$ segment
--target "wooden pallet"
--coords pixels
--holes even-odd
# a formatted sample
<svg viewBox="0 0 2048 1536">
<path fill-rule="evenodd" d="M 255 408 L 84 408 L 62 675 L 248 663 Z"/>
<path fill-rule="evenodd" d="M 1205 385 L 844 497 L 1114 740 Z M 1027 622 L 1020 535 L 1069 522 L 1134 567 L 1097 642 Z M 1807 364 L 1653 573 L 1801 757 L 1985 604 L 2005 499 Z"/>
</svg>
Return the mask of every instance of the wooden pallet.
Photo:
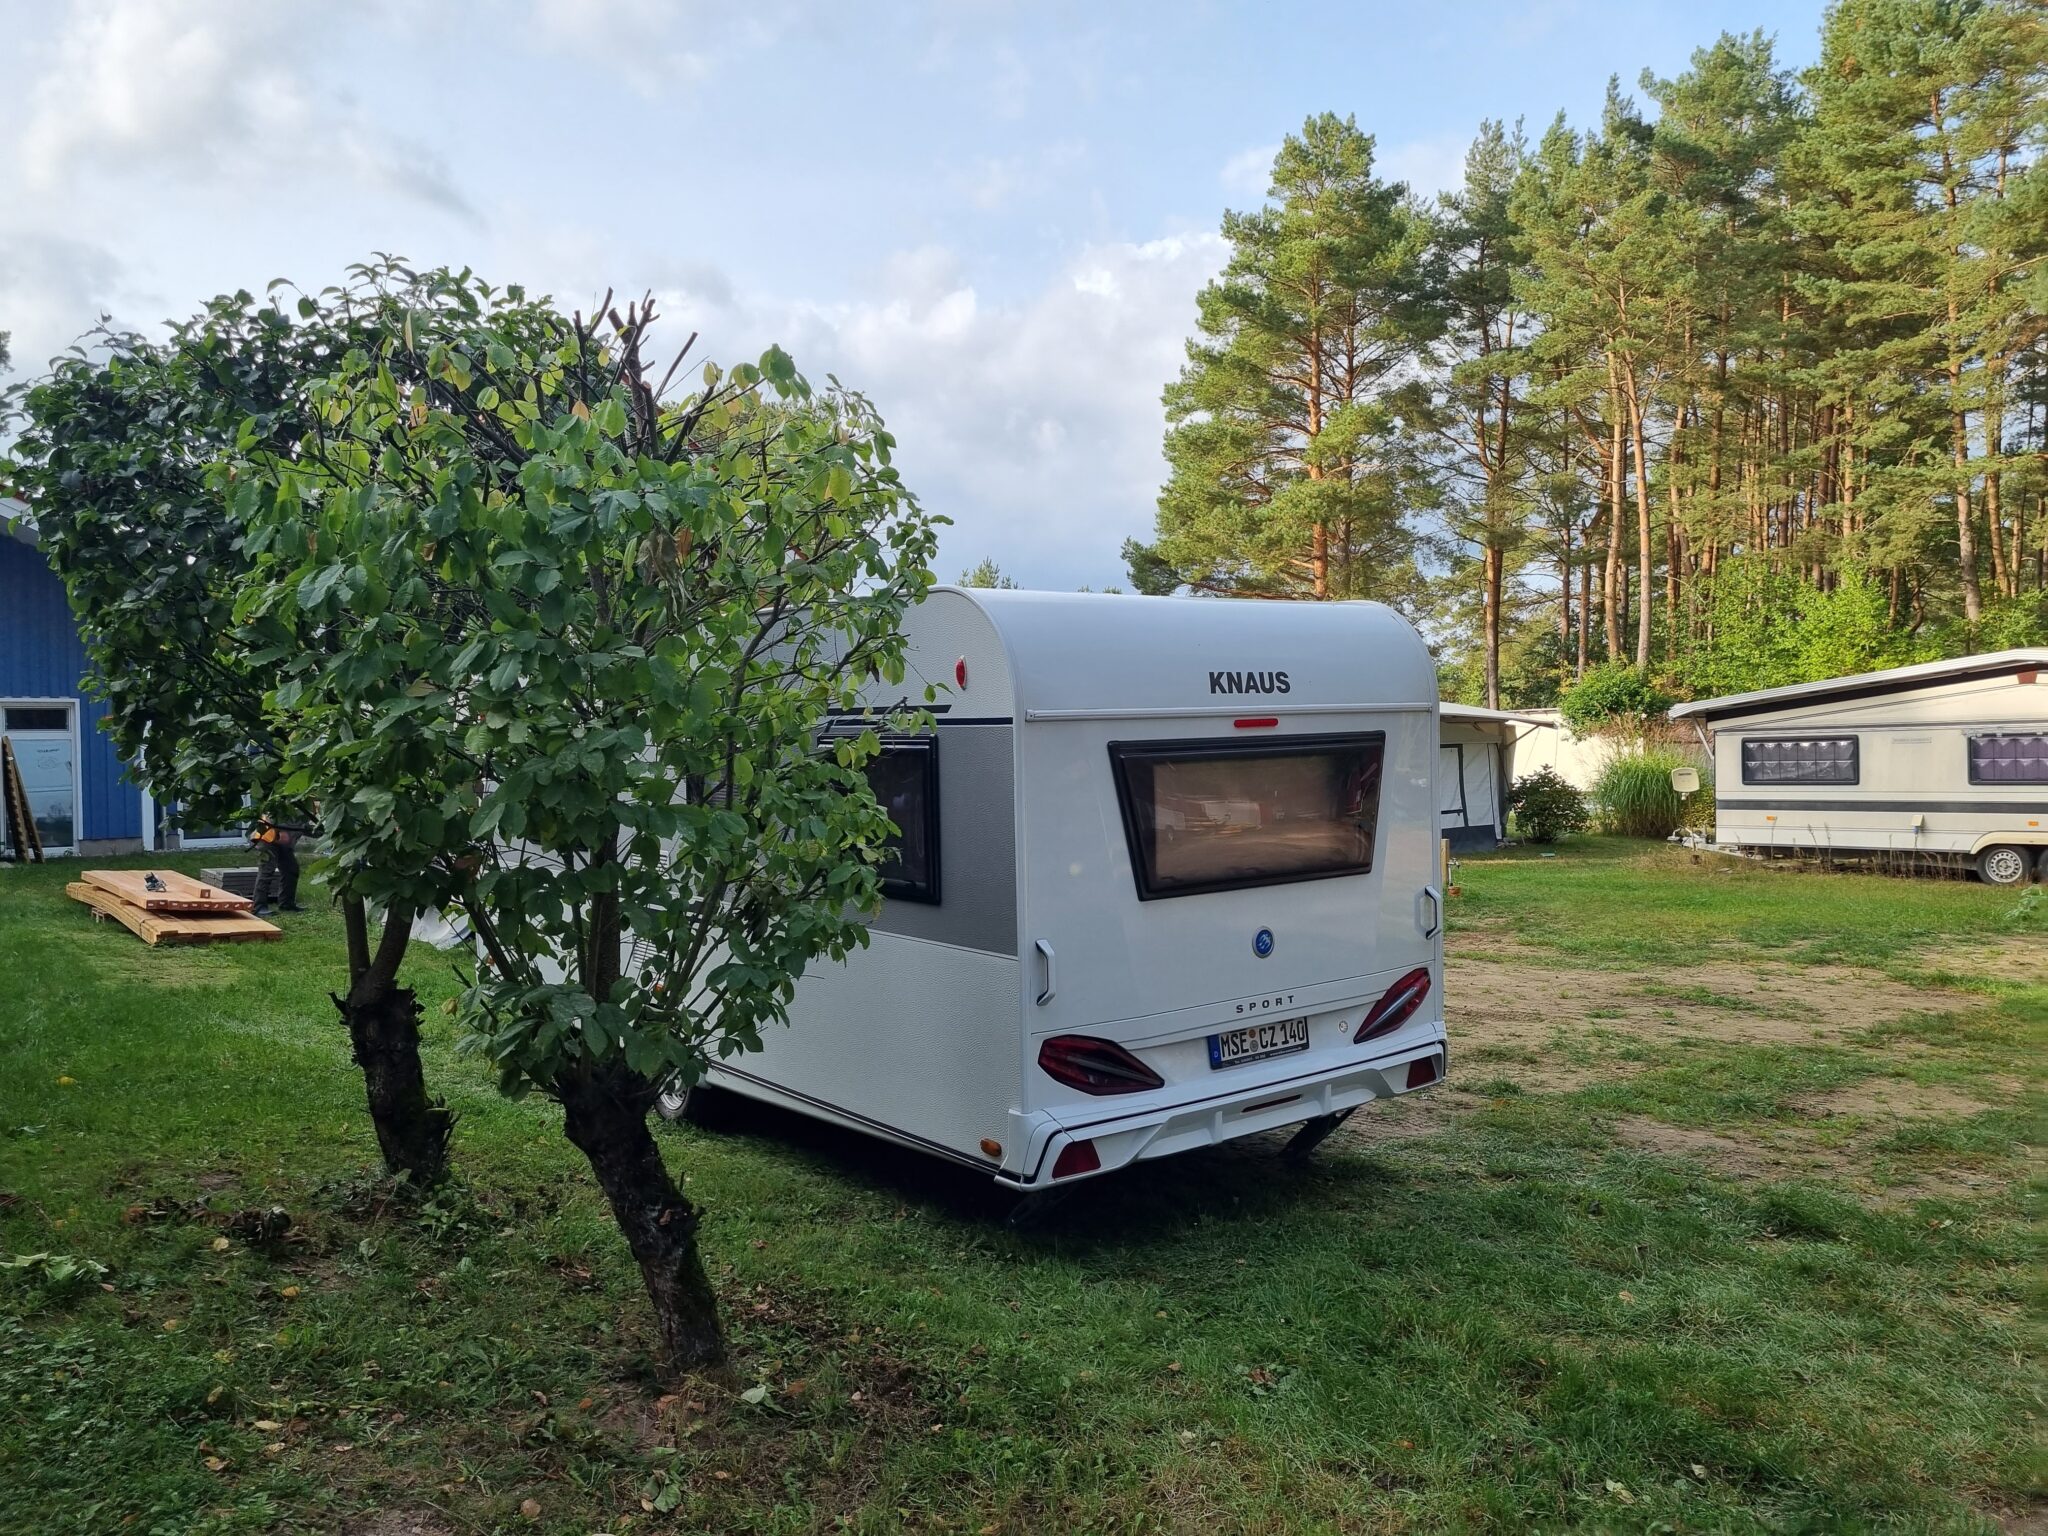
<svg viewBox="0 0 2048 1536">
<path fill-rule="evenodd" d="M 150 913 L 199 915 L 247 912 L 252 904 L 251 899 L 172 870 L 96 870 L 83 872 L 83 881 Z M 149 888 L 153 879 L 161 889 Z"/>
<path fill-rule="evenodd" d="M 276 940 L 284 936 L 279 928 L 238 909 L 206 915 L 149 912 L 101 886 L 77 880 L 66 885 L 67 896 L 87 906 L 97 918 L 117 920 L 151 946 Z"/>
<path fill-rule="evenodd" d="M 201 869 L 200 878 L 202 882 L 239 896 L 254 898 L 261 869 L 256 864 L 246 866 L 206 867 Z"/>
</svg>

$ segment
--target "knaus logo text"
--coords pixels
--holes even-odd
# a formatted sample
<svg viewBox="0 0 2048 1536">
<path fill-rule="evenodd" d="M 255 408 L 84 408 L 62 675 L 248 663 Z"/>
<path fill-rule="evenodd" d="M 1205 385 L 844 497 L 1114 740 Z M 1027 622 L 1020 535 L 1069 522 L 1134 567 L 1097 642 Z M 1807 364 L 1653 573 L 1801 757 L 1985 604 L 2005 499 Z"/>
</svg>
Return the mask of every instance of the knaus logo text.
<svg viewBox="0 0 2048 1536">
<path fill-rule="evenodd" d="M 1287 671 L 1253 671 L 1211 670 L 1208 674 L 1210 693 L 1215 694 L 1288 694 L 1292 689 Z"/>
</svg>

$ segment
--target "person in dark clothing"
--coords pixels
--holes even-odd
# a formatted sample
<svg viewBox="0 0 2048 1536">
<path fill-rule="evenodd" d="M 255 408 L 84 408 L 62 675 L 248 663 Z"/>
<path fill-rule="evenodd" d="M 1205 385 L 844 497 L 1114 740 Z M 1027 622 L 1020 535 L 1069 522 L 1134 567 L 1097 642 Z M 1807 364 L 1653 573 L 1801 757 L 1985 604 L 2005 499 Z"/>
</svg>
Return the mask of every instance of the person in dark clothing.
<svg viewBox="0 0 2048 1536">
<path fill-rule="evenodd" d="M 261 856 L 254 909 L 254 915 L 267 916 L 274 908 L 290 913 L 304 910 L 296 900 L 300 871 L 295 848 L 300 829 L 281 824 L 266 814 L 260 819 L 250 838 Z"/>
</svg>

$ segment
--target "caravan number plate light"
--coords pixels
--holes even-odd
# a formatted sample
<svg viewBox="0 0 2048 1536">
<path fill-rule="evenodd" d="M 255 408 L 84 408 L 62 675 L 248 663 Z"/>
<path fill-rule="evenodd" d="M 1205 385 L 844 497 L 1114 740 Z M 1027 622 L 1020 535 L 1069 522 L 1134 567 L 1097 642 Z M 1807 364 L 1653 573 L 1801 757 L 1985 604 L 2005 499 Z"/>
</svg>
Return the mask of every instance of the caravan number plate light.
<svg viewBox="0 0 2048 1536">
<path fill-rule="evenodd" d="M 1308 1021 L 1305 1017 L 1254 1024 L 1208 1036 L 1208 1051 L 1212 1069 L 1219 1069 L 1308 1050 L 1309 1046 Z"/>
</svg>

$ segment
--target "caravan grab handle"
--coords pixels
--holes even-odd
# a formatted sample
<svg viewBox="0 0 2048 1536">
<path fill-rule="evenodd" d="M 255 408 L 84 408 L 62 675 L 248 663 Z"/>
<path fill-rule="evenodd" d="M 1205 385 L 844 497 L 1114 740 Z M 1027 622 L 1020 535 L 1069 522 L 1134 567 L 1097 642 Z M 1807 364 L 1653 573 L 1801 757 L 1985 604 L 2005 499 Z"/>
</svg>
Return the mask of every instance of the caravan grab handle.
<svg viewBox="0 0 2048 1536">
<path fill-rule="evenodd" d="M 1437 889 L 1432 886 L 1423 888 L 1418 894 L 1416 915 L 1418 925 L 1426 938 L 1435 938 L 1442 924 L 1442 899 Z M 1428 907 L 1428 915 L 1425 922 L 1422 906 L 1426 900 Z"/>
<path fill-rule="evenodd" d="M 1035 940 L 1035 947 L 1043 962 L 1044 984 L 1036 999 L 1038 1006 L 1046 1006 L 1053 998 L 1056 991 L 1056 962 L 1053 947 L 1047 940 Z"/>
</svg>

